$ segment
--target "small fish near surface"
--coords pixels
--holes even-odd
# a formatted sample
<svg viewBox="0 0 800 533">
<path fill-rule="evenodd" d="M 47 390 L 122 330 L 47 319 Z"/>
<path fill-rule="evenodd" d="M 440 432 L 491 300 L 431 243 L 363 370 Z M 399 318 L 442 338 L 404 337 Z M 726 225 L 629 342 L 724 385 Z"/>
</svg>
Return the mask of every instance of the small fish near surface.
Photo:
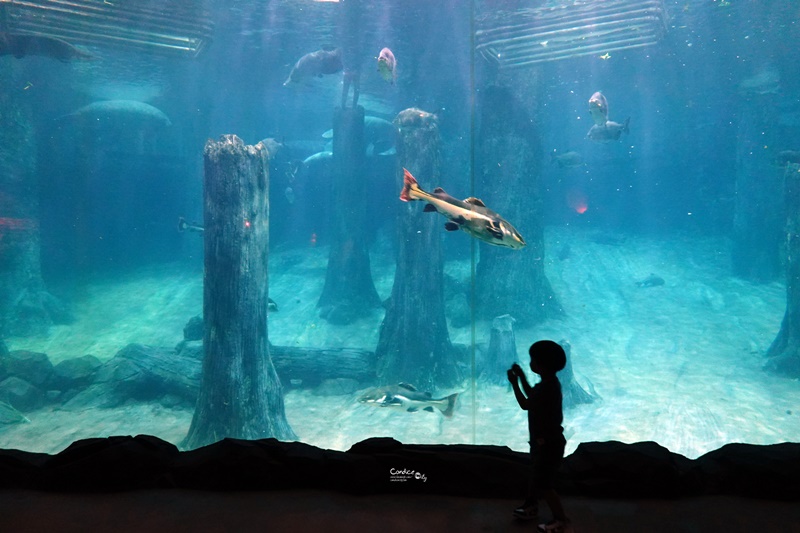
<svg viewBox="0 0 800 533">
<path fill-rule="evenodd" d="M 337 73 L 343 70 L 342 53 L 340 48 L 324 47 L 321 49 L 304 55 L 297 61 L 283 85 L 287 86 L 293 83 L 298 83 L 310 78 Z"/>
<path fill-rule="evenodd" d="M 378 58 L 378 70 L 383 79 L 393 84 L 396 82 L 396 68 L 397 66 L 396 59 L 393 53 L 390 49 L 385 47 L 380 52 Z"/>
<path fill-rule="evenodd" d="M 428 202 L 424 208 L 425 212 L 438 212 L 446 217 L 449 221 L 444 225 L 447 231 L 462 230 L 471 236 L 490 244 L 517 250 L 526 246 L 524 239 L 515 228 L 498 214 L 486 207 L 484 203 L 479 199 L 471 197 L 462 201 L 455 198 L 446 193 L 441 187 L 437 187 L 432 193 L 427 192 L 420 188 L 417 181 L 408 170 L 404 168 L 404 186 L 400 195 L 400 200 L 406 202 L 418 200 Z"/>
<path fill-rule="evenodd" d="M 589 100 L 589 110 L 595 124 L 595 125 L 600 126 L 604 125 L 608 120 L 608 103 L 606 97 L 600 92 L 598 91 L 593 94 Z"/>
<path fill-rule="evenodd" d="M 636 286 L 641 288 L 661 286 L 665 284 L 665 280 L 662 278 L 652 273 L 641 281 L 636 282 Z"/>
<path fill-rule="evenodd" d="M 629 127 L 630 117 L 625 120 L 623 124 L 608 120 L 602 125 L 594 125 L 589 131 L 587 136 L 590 140 L 601 143 L 607 143 L 619 140 L 622 133 L 629 133 Z"/>
<path fill-rule="evenodd" d="M 434 412 L 438 409 L 445 417 L 449 418 L 453 415 L 459 393 L 454 393 L 442 398 L 433 398 L 430 392 L 421 392 L 411 385 L 404 383 L 370 389 L 359 398 L 358 402 L 383 407 L 389 407 L 403 410 L 409 412 L 423 411 Z"/>
</svg>

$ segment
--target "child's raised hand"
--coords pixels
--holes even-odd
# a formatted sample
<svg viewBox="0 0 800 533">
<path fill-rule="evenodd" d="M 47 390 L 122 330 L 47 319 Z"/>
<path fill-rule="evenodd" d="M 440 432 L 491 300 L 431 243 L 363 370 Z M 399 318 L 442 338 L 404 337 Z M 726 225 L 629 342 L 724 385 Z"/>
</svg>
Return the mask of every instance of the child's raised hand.
<svg viewBox="0 0 800 533">
<path fill-rule="evenodd" d="M 516 373 L 515 375 L 513 367 L 507 371 L 507 375 L 508 379 L 512 384 L 516 382 L 517 378 Z"/>
</svg>

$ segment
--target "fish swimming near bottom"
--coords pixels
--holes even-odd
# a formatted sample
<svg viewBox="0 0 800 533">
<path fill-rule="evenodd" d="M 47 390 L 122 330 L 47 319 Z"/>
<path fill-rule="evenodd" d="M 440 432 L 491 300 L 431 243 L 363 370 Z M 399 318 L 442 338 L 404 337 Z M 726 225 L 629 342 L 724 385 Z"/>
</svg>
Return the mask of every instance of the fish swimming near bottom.
<svg viewBox="0 0 800 533">
<path fill-rule="evenodd" d="M 665 284 L 665 280 L 659 276 L 652 273 L 649 276 L 640 281 L 636 282 L 636 287 L 652 287 L 661 286 Z"/>
<path fill-rule="evenodd" d="M 445 226 L 446 231 L 455 231 L 460 229 L 472 236 L 489 244 L 510 248 L 516 250 L 523 248 L 526 244 L 519 232 L 508 222 L 495 212 L 486 207 L 484 203 L 479 199 L 471 197 L 462 201 L 447 194 L 441 187 L 437 187 L 432 193 L 425 191 L 419 187 L 418 183 L 408 170 L 404 168 L 404 186 L 400 195 L 400 200 L 407 202 L 417 200 L 428 202 L 424 209 L 425 212 L 438 212 L 449 219 Z"/>
<path fill-rule="evenodd" d="M 603 143 L 607 143 L 619 140 L 622 133 L 629 133 L 629 127 L 630 117 L 622 124 L 610 120 L 601 125 L 593 125 L 586 136 L 593 141 Z"/>
<path fill-rule="evenodd" d="M 437 409 L 447 418 L 452 418 L 459 393 L 454 393 L 442 398 L 433 398 L 430 392 L 421 392 L 411 385 L 404 383 L 370 389 L 359 398 L 358 402 L 375 405 L 381 407 L 389 407 L 401 409 L 411 413 L 421 410 L 433 412 Z"/>
</svg>

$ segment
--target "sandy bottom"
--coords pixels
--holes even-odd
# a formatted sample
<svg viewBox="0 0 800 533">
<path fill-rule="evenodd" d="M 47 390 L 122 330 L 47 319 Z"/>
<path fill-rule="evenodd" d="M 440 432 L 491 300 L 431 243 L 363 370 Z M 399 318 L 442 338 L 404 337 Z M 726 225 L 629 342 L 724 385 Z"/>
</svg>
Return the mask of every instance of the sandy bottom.
<svg viewBox="0 0 800 533">
<path fill-rule="evenodd" d="M 786 301 L 783 284 L 754 285 L 729 276 L 727 242 L 715 239 L 679 238 L 666 242 L 632 236 L 611 245 L 598 234 L 553 227 L 546 232 L 547 250 L 558 250 L 568 243 L 572 252 L 566 260 L 547 257 L 546 272 L 567 313 L 567 317 L 516 331 L 520 361 L 525 361 L 528 342 L 541 338 L 568 339 L 572 346 L 573 366 L 579 382 L 599 395 L 602 400 L 565 411 L 569 453 L 582 441 L 619 440 L 625 442 L 653 440 L 691 459 L 732 441 L 765 444 L 800 440 L 800 382 L 763 373 L 764 353 L 779 329 Z M 357 404 L 358 394 L 322 397 L 302 388 L 288 391 L 284 399 L 289 423 L 302 441 L 324 448 L 345 450 L 356 442 L 372 436 L 390 436 L 407 443 L 471 443 L 506 445 L 521 452 L 527 449 L 527 422 L 507 386 L 465 383 L 456 414 L 450 420 L 429 412 L 409 413 Z M 97 282 L 82 288 L 75 302 L 77 323 L 52 328 L 46 337 L 6 339 L 10 349 L 25 349 L 47 353 L 53 363 L 89 353 L 106 360 L 131 341 L 167 347 L 179 343 L 186 320 L 202 312 L 202 273 L 163 266 L 110 282 Z M 382 310 L 347 327 L 334 326 L 318 318 L 315 306 L 324 282 L 327 248 L 275 251 L 270 258 L 270 294 L 281 310 L 270 315 L 270 340 L 277 345 L 342 346 L 373 350 L 377 342 Z M 90 409 L 80 412 L 46 408 L 27 414 L 31 423 L 0 428 L 0 447 L 54 453 L 80 438 L 149 433 L 178 444 L 188 431 L 193 411 L 148 404 L 130 404 L 117 409 Z M 382 298 L 390 295 L 394 266 L 390 260 L 372 258 L 374 281 Z M 634 282 L 656 272 L 667 282 L 661 287 L 639 288 Z M 466 262 L 448 262 L 445 270 L 460 279 L 470 271 Z M 469 343 L 471 328 L 450 328 L 453 342 Z M 476 343 L 488 342 L 489 323 L 478 323 Z"/>
</svg>

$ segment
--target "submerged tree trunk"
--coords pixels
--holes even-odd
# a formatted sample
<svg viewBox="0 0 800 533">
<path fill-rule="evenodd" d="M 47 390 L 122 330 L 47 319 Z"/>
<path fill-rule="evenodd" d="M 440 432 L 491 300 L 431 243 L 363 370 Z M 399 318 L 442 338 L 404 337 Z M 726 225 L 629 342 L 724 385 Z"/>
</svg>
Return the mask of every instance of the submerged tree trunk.
<svg viewBox="0 0 800 533">
<path fill-rule="evenodd" d="M 457 353 L 450 341 L 445 315 L 443 283 L 443 261 L 441 243 L 441 216 L 424 212 L 421 201 L 399 205 L 397 267 L 391 296 L 381 328 L 376 354 L 378 361 L 378 378 L 383 383 L 408 382 L 420 389 L 431 391 L 457 384 L 462 377 Z M 402 168 L 406 167 L 416 178 L 423 189 L 431 189 L 440 181 L 439 134 L 435 116 L 418 110 L 409 109 L 400 113 L 395 121 L 399 128 L 397 193 L 402 189 Z"/>
<path fill-rule="evenodd" d="M 766 370 L 794 378 L 800 377 L 800 166 L 788 164 L 785 173 L 785 186 L 786 226 L 785 230 L 786 240 L 786 308 L 780 331 L 768 350 L 766 355 L 770 358 L 765 365 Z"/>
<path fill-rule="evenodd" d="M 334 117 L 333 157 L 334 175 L 330 204 L 336 207 L 332 216 L 333 228 L 325 284 L 317 305 L 320 309 L 320 316 L 332 323 L 347 324 L 369 313 L 371 309 L 380 307 L 380 300 L 372 278 L 367 247 L 366 215 L 369 198 L 367 185 L 363 182 L 365 157 L 364 124 L 364 107 L 346 108 L 337 108 Z"/>
<path fill-rule="evenodd" d="M 782 209 L 776 209 L 780 204 L 781 189 L 779 180 L 770 178 L 775 172 L 767 146 L 772 146 L 776 143 L 769 133 L 774 129 L 772 125 L 778 121 L 771 111 L 773 106 L 766 103 L 768 97 L 763 95 L 753 95 L 739 107 L 741 115 L 738 127 L 736 157 L 736 185 L 734 221 L 732 244 L 732 267 L 734 274 L 744 279 L 756 282 L 768 282 L 778 278 L 780 271 L 780 255 L 781 227 L 783 222 Z"/>
<path fill-rule="evenodd" d="M 527 243 L 527 247 L 517 251 L 481 243 L 480 256 L 476 274 L 479 317 L 486 318 L 510 313 L 523 325 L 535 324 L 545 319 L 563 314 L 562 308 L 544 272 L 545 261 L 542 192 L 540 182 L 540 148 L 537 134 L 523 106 L 519 104 L 510 90 L 495 86 L 486 90 L 482 106 L 479 157 L 479 180 L 478 191 L 485 203 L 516 227 Z"/>
<path fill-rule="evenodd" d="M 26 336 L 45 333 L 50 326 L 57 323 L 69 323 L 73 318 L 65 305 L 46 290 L 41 271 L 41 244 L 39 220 L 39 191 L 36 167 L 36 148 L 31 107 L 23 103 L 20 89 L 26 82 L 15 69 L 13 62 L 6 62 L 0 69 L 0 165 L 0 336 Z"/>
<path fill-rule="evenodd" d="M 518 359 L 514 327 L 515 319 L 510 315 L 506 314 L 493 318 L 488 351 L 485 358 L 485 368 L 479 372 L 481 376 L 490 383 L 503 384 L 507 382 L 507 371 Z"/>
<path fill-rule="evenodd" d="M 268 300 L 268 244 L 269 220 L 267 151 L 263 145 L 247 146 L 235 135 L 224 135 L 219 142 L 209 141 L 205 146 L 204 209 L 205 279 L 204 286 L 204 355 L 201 388 L 191 426 L 183 445 L 188 448 L 197 448 L 225 438 L 259 439 L 273 437 L 289 441 L 296 438 L 285 417 L 282 388 L 269 354 L 267 318 Z"/>
<path fill-rule="evenodd" d="M 558 342 L 564 350 L 566 355 L 566 367 L 557 374 L 561 383 L 563 402 L 563 408 L 567 408 L 574 407 L 580 404 L 594 402 L 596 398 L 582 388 L 575 378 L 572 365 L 571 343 L 563 339 Z"/>
</svg>

